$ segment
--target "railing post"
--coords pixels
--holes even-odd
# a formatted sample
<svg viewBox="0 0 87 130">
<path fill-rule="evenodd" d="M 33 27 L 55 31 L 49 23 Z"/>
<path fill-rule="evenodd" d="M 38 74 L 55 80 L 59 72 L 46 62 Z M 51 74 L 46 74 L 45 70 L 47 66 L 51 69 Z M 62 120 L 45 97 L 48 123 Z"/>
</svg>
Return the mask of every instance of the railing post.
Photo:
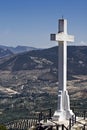
<svg viewBox="0 0 87 130">
<path fill-rule="evenodd" d="M 64 130 L 64 124 L 62 124 L 62 130 Z"/>
<path fill-rule="evenodd" d="M 75 124 L 76 122 L 76 113 L 75 115 Z"/>
<path fill-rule="evenodd" d="M 40 112 L 39 114 L 38 121 L 40 125 Z"/>
<path fill-rule="evenodd" d="M 84 130 L 85 130 L 85 123 L 83 129 Z"/>
<path fill-rule="evenodd" d="M 49 119 L 51 119 L 51 107 L 49 110 Z"/>
<path fill-rule="evenodd" d="M 84 119 L 85 121 L 85 117 L 86 115 L 85 116 L 86 113 L 85 109 L 83 113 L 84 115 Z"/>
<path fill-rule="evenodd" d="M 42 120 L 42 112 L 41 110 L 40 116 L 40 120 Z"/>
<path fill-rule="evenodd" d="M 69 130 L 71 130 L 71 117 L 69 120 Z"/>
<path fill-rule="evenodd" d="M 59 125 L 57 123 L 56 128 L 56 130 L 59 130 Z"/>
<path fill-rule="evenodd" d="M 72 115 L 72 127 L 74 124 L 74 117 Z"/>
<path fill-rule="evenodd" d="M 42 111 L 41 113 L 40 111 L 39 116 L 38 122 L 40 123 L 40 120 L 42 120 Z"/>
</svg>

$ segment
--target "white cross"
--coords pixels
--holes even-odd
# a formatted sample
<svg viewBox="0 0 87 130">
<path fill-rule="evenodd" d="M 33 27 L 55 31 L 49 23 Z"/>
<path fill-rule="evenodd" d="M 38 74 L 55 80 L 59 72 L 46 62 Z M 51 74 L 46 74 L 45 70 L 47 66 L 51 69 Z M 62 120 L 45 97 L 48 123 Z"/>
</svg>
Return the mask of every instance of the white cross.
<svg viewBox="0 0 87 130">
<path fill-rule="evenodd" d="M 59 44 L 59 49 L 58 62 L 59 60 L 58 65 L 58 77 L 59 81 L 58 94 L 58 107 L 56 112 L 55 110 L 54 116 L 55 116 L 61 119 L 66 118 L 64 119 L 68 118 L 69 119 L 73 114 L 73 113 L 70 109 L 70 105 L 68 92 L 66 88 L 67 84 L 67 42 L 73 42 L 74 40 L 74 36 L 70 35 L 67 34 L 67 20 L 63 19 L 59 19 L 59 30 L 57 34 L 51 34 L 51 40 L 53 41 L 57 41 Z M 65 113 L 67 114 L 64 114 Z"/>
</svg>

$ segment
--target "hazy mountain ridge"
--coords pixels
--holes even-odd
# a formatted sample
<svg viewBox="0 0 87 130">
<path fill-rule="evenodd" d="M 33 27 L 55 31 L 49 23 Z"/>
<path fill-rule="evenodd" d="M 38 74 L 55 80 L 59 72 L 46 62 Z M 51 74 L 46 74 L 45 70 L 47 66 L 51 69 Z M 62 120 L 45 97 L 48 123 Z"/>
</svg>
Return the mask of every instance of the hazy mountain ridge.
<svg viewBox="0 0 87 130">
<path fill-rule="evenodd" d="M 29 51 L 36 50 L 38 48 L 26 46 L 21 46 L 13 47 L 0 45 L 0 48 L 4 50 L 8 50 L 15 54 Z"/>
<path fill-rule="evenodd" d="M 56 68 L 57 70 L 58 64 L 58 47 L 54 47 L 52 48 L 41 50 L 36 50 L 32 51 L 19 54 L 17 54 L 6 60 L 4 61 L 6 62 L 2 61 L 4 62 L 0 64 L 0 69 L 3 70 L 19 71 L 22 70 L 30 70 L 40 68 L 40 69 L 49 68 L 51 69 Z M 68 66 L 68 74 L 71 75 L 86 75 L 87 73 L 87 46 L 68 46 L 67 51 L 68 58 L 67 62 Z"/>
<path fill-rule="evenodd" d="M 0 48 L 0 58 L 6 57 L 12 55 L 13 55 L 12 51 L 11 51 L 8 49 L 4 49 Z"/>
</svg>

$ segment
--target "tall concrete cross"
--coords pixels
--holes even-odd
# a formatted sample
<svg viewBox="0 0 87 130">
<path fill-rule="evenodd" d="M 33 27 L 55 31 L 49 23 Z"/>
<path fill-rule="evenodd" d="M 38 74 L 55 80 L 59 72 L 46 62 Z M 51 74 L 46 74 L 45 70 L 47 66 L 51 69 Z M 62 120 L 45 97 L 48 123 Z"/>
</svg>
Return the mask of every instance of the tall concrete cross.
<svg viewBox="0 0 87 130">
<path fill-rule="evenodd" d="M 70 35 L 67 34 L 67 20 L 65 19 L 59 19 L 59 27 L 58 25 L 59 30 L 57 34 L 51 34 L 51 40 L 53 41 L 57 41 L 59 44 L 59 56 L 58 60 L 59 58 L 58 67 L 58 76 L 59 80 L 58 95 L 58 106 L 56 111 L 55 112 L 53 117 L 54 119 L 63 120 L 71 118 L 72 114 L 73 115 L 75 114 L 71 111 L 73 110 L 70 110 L 70 104 L 68 92 L 66 87 L 67 85 L 67 42 L 73 42 L 74 40 L 74 36 Z"/>
</svg>

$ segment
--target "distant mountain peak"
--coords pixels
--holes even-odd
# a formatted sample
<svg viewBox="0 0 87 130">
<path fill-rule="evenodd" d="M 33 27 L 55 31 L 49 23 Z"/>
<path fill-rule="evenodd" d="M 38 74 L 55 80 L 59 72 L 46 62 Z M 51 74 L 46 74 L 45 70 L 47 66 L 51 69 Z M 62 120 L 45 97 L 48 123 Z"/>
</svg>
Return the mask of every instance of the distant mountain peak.
<svg viewBox="0 0 87 130">
<path fill-rule="evenodd" d="M 23 46 L 19 45 L 15 47 L 6 46 L 0 45 L 0 49 L 4 52 L 5 51 L 10 52 L 9 55 L 12 54 L 10 55 L 15 54 L 31 51 L 34 50 L 36 50 L 38 49 L 33 47 Z M 3 55 L 0 55 L 1 58 Z M 5 55 L 4 54 L 4 56 L 5 56 Z"/>
<path fill-rule="evenodd" d="M 14 54 L 7 48 L 4 49 L 0 48 L 0 58 L 12 55 Z"/>
</svg>

